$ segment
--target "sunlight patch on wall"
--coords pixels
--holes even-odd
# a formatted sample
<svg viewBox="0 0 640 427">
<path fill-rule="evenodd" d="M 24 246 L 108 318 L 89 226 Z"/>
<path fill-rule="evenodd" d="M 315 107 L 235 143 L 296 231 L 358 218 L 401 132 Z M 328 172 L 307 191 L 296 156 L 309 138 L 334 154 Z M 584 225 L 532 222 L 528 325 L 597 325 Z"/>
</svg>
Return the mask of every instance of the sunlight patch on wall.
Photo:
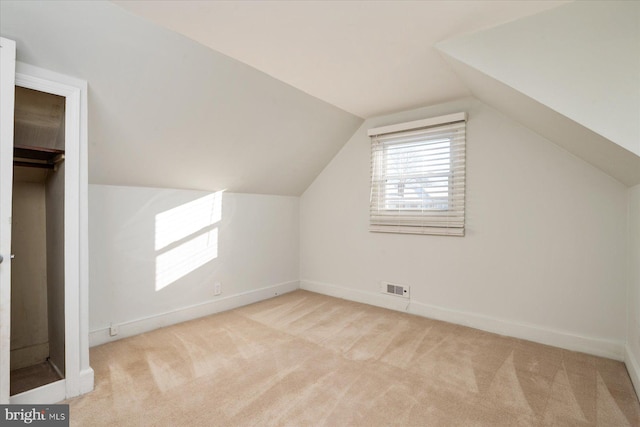
<svg viewBox="0 0 640 427">
<path fill-rule="evenodd" d="M 156 278 L 155 285 L 156 292 L 160 290 L 214 259 L 218 257 L 218 229 L 216 225 L 222 218 L 222 191 L 219 191 L 155 215 Z"/>
<path fill-rule="evenodd" d="M 155 219 L 155 251 L 159 250 L 167 246 L 220 221 L 221 217 L 221 206 L 222 192 L 216 192 L 158 214 Z"/>
<path fill-rule="evenodd" d="M 156 257 L 156 290 L 159 290 L 174 282 L 187 274 L 217 257 L 218 253 L 218 228 L 199 235 L 188 241 Z"/>
</svg>

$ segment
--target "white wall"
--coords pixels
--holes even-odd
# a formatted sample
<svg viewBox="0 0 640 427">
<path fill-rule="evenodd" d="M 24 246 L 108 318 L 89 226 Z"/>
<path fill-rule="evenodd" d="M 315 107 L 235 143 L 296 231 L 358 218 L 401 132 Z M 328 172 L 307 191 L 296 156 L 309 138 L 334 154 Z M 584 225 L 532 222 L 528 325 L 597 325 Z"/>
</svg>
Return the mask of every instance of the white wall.
<svg viewBox="0 0 640 427">
<path fill-rule="evenodd" d="M 625 361 L 636 390 L 640 395 L 640 184 L 629 189 L 629 210 L 628 223 L 629 229 L 628 234 L 629 238 L 628 243 L 628 263 L 629 285 L 627 299 L 628 314 L 627 321 L 627 350 Z"/>
<path fill-rule="evenodd" d="M 303 288 L 400 309 L 407 309 L 405 301 L 378 293 L 379 281 L 386 280 L 411 286 L 412 300 L 407 311 L 560 346 L 622 359 L 625 326 L 627 189 L 622 184 L 476 100 L 467 99 L 455 102 L 367 120 L 303 195 L 300 204 L 300 280 Z M 469 112 L 467 156 L 467 217 L 466 236 L 462 238 L 369 233 L 368 226 L 370 140 L 365 136 L 368 128 L 457 112 Z"/>
<path fill-rule="evenodd" d="M 298 254 L 299 230 L 297 197 L 222 193 L 220 221 L 214 207 L 193 201 L 209 200 L 215 193 L 186 190 L 90 185 L 90 328 L 93 345 L 108 340 L 108 328 L 111 323 L 121 326 L 118 337 L 129 335 L 268 297 L 298 287 Z M 180 256 L 180 251 L 189 250 L 189 242 L 207 239 L 205 246 L 200 246 L 199 256 L 208 254 L 211 260 L 170 284 L 156 273 L 156 267 L 167 261 L 176 263 L 173 268 L 180 268 L 195 260 L 197 255 Z M 222 285 L 222 295 L 214 296 L 214 285 L 217 281 Z M 175 213 L 171 219 L 166 220 L 167 211 Z M 209 222 L 202 224 L 203 210 Z"/>
</svg>

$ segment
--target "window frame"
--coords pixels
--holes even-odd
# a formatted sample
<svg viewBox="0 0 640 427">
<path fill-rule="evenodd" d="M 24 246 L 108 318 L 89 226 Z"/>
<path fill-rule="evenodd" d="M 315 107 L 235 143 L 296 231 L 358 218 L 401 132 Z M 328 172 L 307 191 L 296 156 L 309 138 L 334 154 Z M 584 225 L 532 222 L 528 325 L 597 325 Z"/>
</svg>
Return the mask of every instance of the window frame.
<svg viewBox="0 0 640 427">
<path fill-rule="evenodd" d="M 464 212 L 466 177 L 466 128 L 467 114 L 462 112 L 426 119 L 371 129 L 367 132 L 371 140 L 370 221 L 369 231 L 382 232 L 464 236 L 465 228 L 465 217 Z M 448 168 L 443 168 L 444 172 L 436 172 L 432 175 L 447 177 L 447 209 L 429 207 L 438 197 L 417 199 L 417 206 L 413 208 L 396 207 L 388 209 L 390 192 L 387 188 L 389 179 L 389 149 L 394 146 L 398 147 L 415 145 L 421 143 L 422 147 L 418 146 L 417 152 L 422 152 L 424 156 L 437 156 L 436 148 L 428 148 L 428 144 L 439 144 L 438 139 L 445 141 L 447 133 L 449 142 Z M 438 162 L 437 158 L 432 159 L 428 157 L 423 164 L 418 160 L 407 167 L 428 167 L 429 162 Z M 429 171 L 415 177 L 420 180 L 429 180 Z"/>
</svg>

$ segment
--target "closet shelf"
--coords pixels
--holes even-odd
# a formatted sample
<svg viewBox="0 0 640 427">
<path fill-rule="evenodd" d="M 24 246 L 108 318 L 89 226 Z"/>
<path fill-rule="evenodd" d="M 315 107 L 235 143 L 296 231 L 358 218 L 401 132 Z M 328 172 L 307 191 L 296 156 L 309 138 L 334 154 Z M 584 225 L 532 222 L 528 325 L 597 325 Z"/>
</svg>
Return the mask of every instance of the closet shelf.
<svg viewBox="0 0 640 427">
<path fill-rule="evenodd" d="M 20 166 L 33 167 L 53 169 L 57 164 L 64 160 L 64 150 L 40 147 L 16 145 L 14 145 L 14 166 Z"/>
</svg>

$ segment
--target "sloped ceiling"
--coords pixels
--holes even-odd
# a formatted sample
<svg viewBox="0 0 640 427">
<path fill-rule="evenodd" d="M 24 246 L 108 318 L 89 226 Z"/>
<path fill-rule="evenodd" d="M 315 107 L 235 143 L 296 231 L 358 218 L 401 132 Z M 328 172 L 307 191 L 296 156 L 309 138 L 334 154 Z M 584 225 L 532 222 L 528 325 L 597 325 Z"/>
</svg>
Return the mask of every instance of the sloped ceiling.
<svg viewBox="0 0 640 427">
<path fill-rule="evenodd" d="M 475 96 L 522 123 L 629 186 L 640 183 L 640 2 L 575 2 L 549 11 L 477 33 L 442 42 L 437 45 L 460 77 Z"/>
<path fill-rule="evenodd" d="M 109 2 L 23 2 L 1 1 L 0 6 L 0 30 L 3 36 L 17 41 L 17 60 L 89 81 L 89 178 L 91 183 L 102 184 L 179 188 L 287 195 L 300 195 L 361 123 L 362 119 L 292 87 L 253 68 L 134 15 Z"/>
<path fill-rule="evenodd" d="M 1 2 L 0 7 L 0 33 L 18 41 L 18 60 L 88 80 L 90 88 L 90 183 L 203 189 L 299 196 L 345 143 L 364 118 L 438 103 L 472 94 L 626 184 L 640 183 L 639 90 L 638 2 L 491 1 L 367 2 L 195 2 L 96 2 Z"/>
<path fill-rule="evenodd" d="M 556 7 L 565 1 L 487 1 L 483 0 L 451 1 L 260 1 L 126 1 L 114 1 L 128 10 L 187 36 L 215 50 L 233 57 L 291 85 L 354 114 L 365 118 L 443 102 L 469 95 L 469 91 L 449 69 L 433 46 L 438 41 L 487 28 Z"/>
<path fill-rule="evenodd" d="M 115 1 L 121 6 L 255 67 L 304 91 L 362 117 L 368 117 L 437 103 L 472 94 L 627 185 L 640 184 L 640 67 L 639 2 L 588 1 L 568 2 L 483 1 L 375 2 L 254 2 Z"/>
</svg>

